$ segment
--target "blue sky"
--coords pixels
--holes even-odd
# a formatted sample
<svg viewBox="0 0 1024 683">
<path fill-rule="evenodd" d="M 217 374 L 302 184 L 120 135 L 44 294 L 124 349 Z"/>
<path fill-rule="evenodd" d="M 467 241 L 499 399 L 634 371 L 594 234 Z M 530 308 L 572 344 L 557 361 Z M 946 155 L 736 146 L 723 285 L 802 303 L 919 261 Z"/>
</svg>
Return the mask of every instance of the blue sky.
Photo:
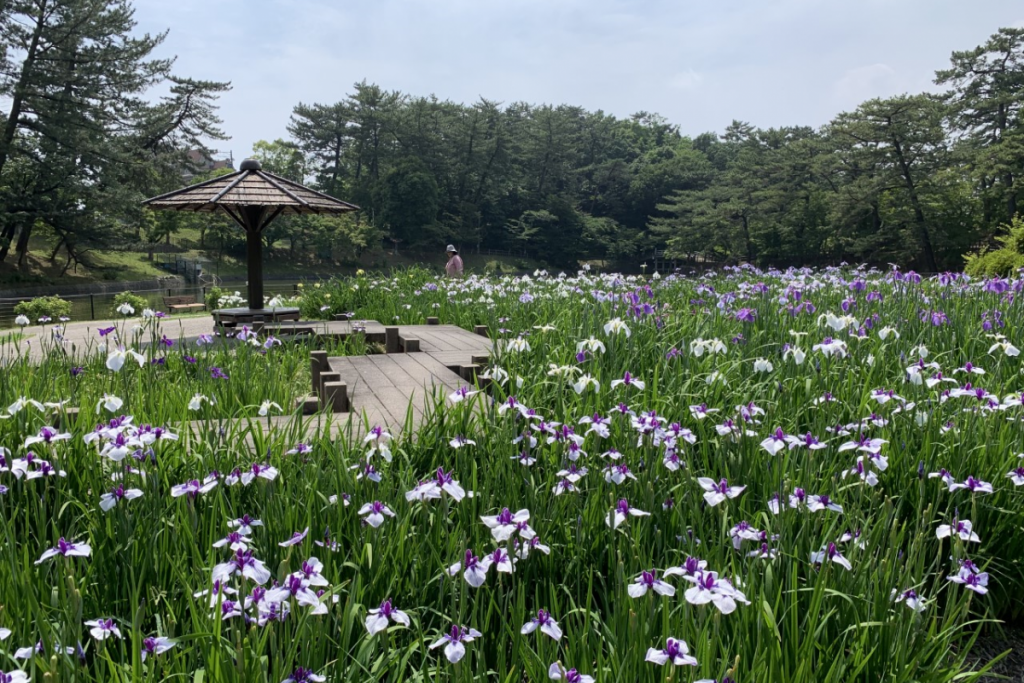
<svg viewBox="0 0 1024 683">
<path fill-rule="evenodd" d="M 296 102 L 338 102 L 363 78 L 390 90 L 469 103 L 483 97 L 501 102 L 566 103 L 623 116 L 642 110 L 660 113 L 690 135 L 723 130 L 734 118 L 765 127 L 794 124 L 818 126 L 867 98 L 933 89 L 933 71 L 946 66 L 951 52 L 976 47 L 1000 26 L 1024 26 L 1024 2 L 1013 0 L 645 0 L 135 0 L 140 32 L 170 30 L 160 56 L 177 56 L 177 72 L 196 78 L 233 81 L 234 89 L 221 99 L 221 114 L 232 139 L 216 146 L 243 159 L 256 140 L 285 137 L 289 115 Z"/>
</svg>

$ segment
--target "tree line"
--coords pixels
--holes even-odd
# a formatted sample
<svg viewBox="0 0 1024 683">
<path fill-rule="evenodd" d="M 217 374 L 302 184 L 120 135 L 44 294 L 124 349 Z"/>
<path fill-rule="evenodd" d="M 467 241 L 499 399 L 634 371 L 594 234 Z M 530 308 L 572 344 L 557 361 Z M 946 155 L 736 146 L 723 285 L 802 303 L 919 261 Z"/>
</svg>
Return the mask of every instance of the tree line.
<svg viewBox="0 0 1024 683">
<path fill-rule="evenodd" d="M 437 250 L 441 244 L 516 250 L 561 267 L 592 259 L 635 264 L 657 251 L 682 260 L 780 265 L 848 262 L 895 263 L 930 271 L 962 267 L 964 253 L 999 240 L 1019 209 L 1024 158 L 1024 29 L 1002 28 L 977 48 L 951 54 L 950 64 L 934 75 L 939 92 L 870 100 L 818 128 L 798 126 L 763 129 L 735 120 L 721 133 L 686 134 L 659 114 L 640 112 L 625 118 L 568 105 L 507 104 L 483 98 L 471 105 L 396 92 L 362 81 L 338 103 L 298 103 L 288 123 L 288 140 L 260 141 L 253 151 L 266 168 L 362 206 L 359 217 L 279 219 L 266 233 L 266 242 L 332 260 L 383 244 Z M 231 84 L 190 79 L 174 72 L 174 61 L 151 56 L 166 34 L 136 36 L 131 0 L 8 0 L 0 5 L 0 266 L 24 261 L 32 237 L 45 237 L 52 259 L 74 264 L 90 250 L 131 240 L 158 241 L 186 227 L 198 230 L 203 248 L 240 249 L 241 234 L 219 217 L 143 212 L 140 199 L 179 187 L 189 164 L 187 152 L 227 138 L 217 114 L 217 99 Z"/>
<path fill-rule="evenodd" d="M 722 134 L 706 133 L 690 137 L 660 115 L 642 112 L 624 119 L 567 105 L 502 104 L 485 99 L 469 105 L 386 90 L 365 82 L 357 83 L 352 94 L 333 104 L 298 104 L 290 120 L 288 140 L 262 144 L 271 157 L 292 159 L 293 168 L 325 191 L 362 205 L 365 219 L 391 239 L 410 245 L 435 245 L 446 242 L 522 249 L 554 263 L 569 265 L 581 259 L 636 260 L 657 249 L 679 258 L 781 265 L 848 261 L 903 264 L 930 271 L 963 266 L 963 254 L 994 239 L 1018 211 L 1024 160 L 1024 29 L 1002 28 L 980 47 L 952 53 L 949 66 L 934 75 L 941 92 L 873 99 L 817 128 L 798 126 L 762 129 L 736 120 Z"/>
</svg>

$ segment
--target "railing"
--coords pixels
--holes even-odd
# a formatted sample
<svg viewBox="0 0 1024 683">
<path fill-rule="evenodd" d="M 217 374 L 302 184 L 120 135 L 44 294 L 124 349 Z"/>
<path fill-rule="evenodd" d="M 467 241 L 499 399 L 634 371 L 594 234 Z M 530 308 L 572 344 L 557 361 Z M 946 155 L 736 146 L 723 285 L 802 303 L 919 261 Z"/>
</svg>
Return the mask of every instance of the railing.
<svg viewBox="0 0 1024 683">
<path fill-rule="evenodd" d="M 118 293 L 79 294 L 59 295 L 71 303 L 71 321 L 82 321 L 105 320 L 117 317 L 114 311 L 114 299 Z M 196 285 L 178 285 L 168 288 L 137 290 L 132 290 L 133 294 L 143 297 L 153 310 L 164 310 L 163 297 L 193 295 L 198 302 L 204 302 L 209 287 Z M 16 316 L 14 308 L 20 302 L 29 300 L 33 297 L 18 297 L 16 298 L 0 298 L 0 330 L 13 327 Z M 298 292 L 297 282 L 265 282 L 264 287 L 265 295 L 269 297 L 276 295 L 291 295 Z M 245 297 L 245 287 L 242 285 L 236 288 L 229 286 L 225 288 L 231 292 L 238 291 Z"/>
</svg>

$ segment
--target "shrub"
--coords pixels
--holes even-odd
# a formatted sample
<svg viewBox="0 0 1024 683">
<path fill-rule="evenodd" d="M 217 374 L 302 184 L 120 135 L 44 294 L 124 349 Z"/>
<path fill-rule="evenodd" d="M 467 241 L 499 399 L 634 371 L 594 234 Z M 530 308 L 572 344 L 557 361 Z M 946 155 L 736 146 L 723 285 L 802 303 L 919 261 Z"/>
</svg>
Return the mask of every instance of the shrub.
<svg viewBox="0 0 1024 683">
<path fill-rule="evenodd" d="M 219 287 L 213 286 L 207 290 L 205 297 L 205 303 L 207 307 L 207 310 L 211 311 L 217 309 L 220 299 L 225 296 L 226 291 Z"/>
<path fill-rule="evenodd" d="M 1017 214 L 1009 225 L 1002 225 L 1008 233 L 994 238 L 1001 245 L 998 249 L 990 251 L 983 248 L 978 252 L 966 256 L 965 272 L 969 275 L 976 277 L 1008 276 L 1015 274 L 1017 270 L 1024 267 L 1024 218 Z"/>
<path fill-rule="evenodd" d="M 45 316 L 55 320 L 64 317 L 70 317 L 71 303 L 57 296 L 44 296 L 21 302 L 15 306 L 14 311 L 16 315 L 24 315 L 34 322 Z"/>
<path fill-rule="evenodd" d="M 125 304 L 129 304 L 136 314 L 140 314 L 145 309 L 150 307 L 148 300 L 130 291 L 124 291 L 115 296 L 112 307 L 112 314 L 120 314 L 118 308 Z"/>
</svg>

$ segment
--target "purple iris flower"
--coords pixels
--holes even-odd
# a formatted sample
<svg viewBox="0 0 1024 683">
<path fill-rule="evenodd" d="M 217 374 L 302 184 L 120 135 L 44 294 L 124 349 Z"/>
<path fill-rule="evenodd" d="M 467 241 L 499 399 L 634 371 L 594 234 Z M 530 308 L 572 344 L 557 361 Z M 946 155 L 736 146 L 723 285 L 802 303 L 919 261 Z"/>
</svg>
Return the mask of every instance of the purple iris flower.
<svg viewBox="0 0 1024 683">
<path fill-rule="evenodd" d="M 142 662 L 146 660 L 148 656 L 156 656 L 168 651 L 175 645 L 174 641 L 165 637 L 148 637 L 143 640 L 141 655 Z"/>
<path fill-rule="evenodd" d="M 659 595 L 672 596 L 675 594 L 675 588 L 669 584 L 661 580 L 657 579 L 654 571 L 644 571 L 627 588 L 627 592 L 631 598 L 638 598 L 647 594 L 648 591 L 652 590 Z"/>
<path fill-rule="evenodd" d="M 595 679 L 592 676 L 580 674 L 576 668 L 565 669 L 560 662 L 555 662 L 550 665 L 548 672 L 550 680 L 563 680 L 567 683 L 594 683 Z"/>
<path fill-rule="evenodd" d="M 444 651 L 447 658 L 453 664 L 458 662 L 464 657 L 466 652 L 464 644 L 472 641 L 477 638 L 482 636 L 481 632 L 471 628 L 466 629 L 456 625 L 453 625 L 450 633 L 445 634 L 440 638 L 428 647 L 432 649 L 445 645 Z"/>
<path fill-rule="evenodd" d="M 58 555 L 65 557 L 87 557 L 91 555 L 91 548 L 88 544 L 82 543 L 73 543 L 66 541 L 62 536 L 56 546 L 45 551 L 35 563 L 37 565 L 42 563 L 49 559 Z"/>
<path fill-rule="evenodd" d="M 411 622 L 409 617 L 403 612 L 393 607 L 390 599 L 386 599 L 378 608 L 369 610 L 368 615 L 365 621 L 365 625 L 371 637 L 382 631 L 386 630 L 390 620 L 409 628 Z"/>
<path fill-rule="evenodd" d="M 651 647 L 647 652 L 644 660 L 662 666 L 669 663 L 677 666 L 681 665 L 698 666 L 697 660 L 688 654 L 688 647 L 685 641 L 679 640 L 669 637 L 666 642 L 666 647 L 661 650 Z"/>
<path fill-rule="evenodd" d="M 300 544 L 305 538 L 309 531 L 309 527 L 307 527 L 301 532 L 294 532 L 292 536 L 288 539 L 279 543 L 279 547 L 287 547 Z"/>
<path fill-rule="evenodd" d="M 538 613 L 537 617 L 523 625 L 521 629 L 521 634 L 528 634 L 538 630 L 548 636 L 557 641 L 562 637 L 563 633 L 560 627 L 547 611 L 540 609 Z"/>
<path fill-rule="evenodd" d="M 327 679 L 325 677 L 314 673 L 312 670 L 299 667 L 294 670 L 290 676 L 282 681 L 282 683 L 321 683 Z"/>
</svg>

